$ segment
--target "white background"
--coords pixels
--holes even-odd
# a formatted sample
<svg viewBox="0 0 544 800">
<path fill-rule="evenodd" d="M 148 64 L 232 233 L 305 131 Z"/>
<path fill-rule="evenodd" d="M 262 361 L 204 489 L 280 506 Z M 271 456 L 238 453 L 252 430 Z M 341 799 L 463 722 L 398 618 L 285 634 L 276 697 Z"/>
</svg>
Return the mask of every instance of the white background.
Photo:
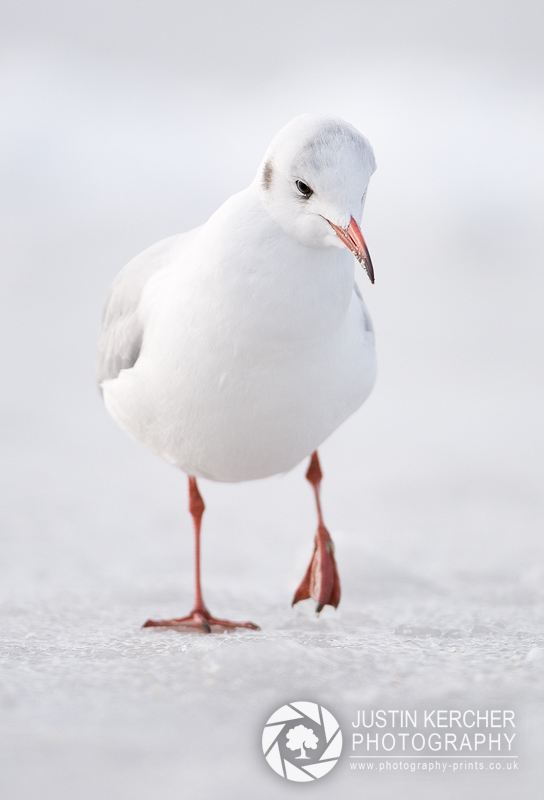
<svg viewBox="0 0 544 800">
<path fill-rule="evenodd" d="M 260 729 L 272 711 L 286 701 L 307 699 L 325 703 L 348 727 L 356 708 L 511 707 L 520 715 L 520 769 L 518 775 L 365 776 L 348 772 L 347 756 L 311 793 L 355 797 L 491 797 L 534 796 L 544 736 L 543 685 L 542 389 L 543 11 L 533 2 L 306 2 L 64 1 L 6 1 L 1 7 L 0 104 L 1 303 L 2 671 L 0 690 L 3 797 L 22 798 L 276 797 L 302 791 L 273 774 L 260 755 Z M 302 465 L 289 475 L 241 486 L 201 483 L 206 505 L 203 548 L 205 593 L 213 613 L 258 621 L 262 633 L 207 637 L 139 630 L 145 618 L 186 614 L 192 600 L 192 544 L 183 477 L 130 440 L 107 418 L 94 382 L 95 347 L 103 300 L 113 276 L 134 255 L 153 242 L 202 222 L 226 198 L 249 183 L 272 135 L 292 117 L 304 111 L 337 113 L 358 127 L 372 142 L 379 163 L 368 193 L 363 230 L 376 267 L 375 287 L 356 269 L 378 336 L 379 379 L 371 399 L 322 448 L 324 514 L 335 539 L 344 593 L 340 609 L 315 619 L 308 602 L 291 611 L 289 602 L 310 558 L 316 516 Z"/>
</svg>

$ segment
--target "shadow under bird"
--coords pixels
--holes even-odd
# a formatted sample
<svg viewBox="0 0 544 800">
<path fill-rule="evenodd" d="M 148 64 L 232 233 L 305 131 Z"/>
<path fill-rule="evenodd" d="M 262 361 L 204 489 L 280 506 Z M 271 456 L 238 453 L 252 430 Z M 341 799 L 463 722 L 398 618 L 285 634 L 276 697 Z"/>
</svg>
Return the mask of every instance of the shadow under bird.
<svg viewBox="0 0 544 800">
<path fill-rule="evenodd" d="M 360 228 L 367 187 L 376 164 L 370 143 L 352 126 L 337 117 L 301 115 L 282 128 L 271 143 L 250 186 L 228 199 L 203 225 L 155 244 L 130 261 L 115 279 L 106 301 L 99 345 L 99 383 L 107 411 L 127 433 L 188 475 L 189 507 L 195 532 L 195 603 L 189 616 L 167 620 L 148 620 L 144 626 L 201 629 L 258 628 L 252 622 L 234 622 L 212 616 L 203 602 L 200 579 L 200 533 L 204 504 L 197 485 L 198 477 L 225 482 L 255 480 L 290 470 L 307 457 L 311 458 L 306 476 L 315 493 L 318 521 L 313 557 L 292 602 L 313 598 L 318 614 L 327 603 L 337 608 L 341 593 L 332 539 L 324 524 L 320 504 L 321 471 L 316 448 L 367 399 L 375 381 L 376 365 L 373 327 L 354 279 L 354 255 L 374 283 L 372 262 Z"/>
</svg>

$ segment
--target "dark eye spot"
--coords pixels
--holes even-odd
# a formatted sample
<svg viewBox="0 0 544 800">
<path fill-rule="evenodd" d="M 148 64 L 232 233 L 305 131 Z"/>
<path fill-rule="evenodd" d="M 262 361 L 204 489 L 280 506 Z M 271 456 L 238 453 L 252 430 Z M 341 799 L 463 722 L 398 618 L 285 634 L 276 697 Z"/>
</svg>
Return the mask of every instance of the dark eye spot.
<svg viewBox="0 0 544 800">
<path fill-rule="evenodd" d="M 262 178 L 262 182 L 263 186 L 267 191 L 270 187 L 272 182 L 273 170 L 272 165 L 269 160 L 265 165 L 263 171 Z"/>
<path fill-rule="evenodd" d="M 303 197 L 309 198 L 313 194 L 313 190 L 306 184 L 302 181 L 298 180 L 295 183 L 297 189 Z"/>
</svg>

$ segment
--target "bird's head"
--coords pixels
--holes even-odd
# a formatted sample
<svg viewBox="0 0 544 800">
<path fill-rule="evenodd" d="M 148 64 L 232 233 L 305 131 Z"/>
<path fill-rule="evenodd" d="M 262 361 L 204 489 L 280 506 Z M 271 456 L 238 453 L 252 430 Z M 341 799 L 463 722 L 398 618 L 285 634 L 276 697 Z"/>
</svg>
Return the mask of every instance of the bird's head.
<svg viewBox="0 0 544 800">
<path fill-rule="evenodd" d="M 348 247 L 365 268 L 370 279 L 374 283 L 373 267 L 367 247 L 359 227 L 369 180 L 376 167 L 372 146 L 355 128 L 339 118 L 328 116 L 302 115 L 294 119 L 278 132 L 267 150 L 257 176 L 263 204 L 269 214 L 288 233 L 306 246 L 317 248 L 334 247 Z"/>
</svg>

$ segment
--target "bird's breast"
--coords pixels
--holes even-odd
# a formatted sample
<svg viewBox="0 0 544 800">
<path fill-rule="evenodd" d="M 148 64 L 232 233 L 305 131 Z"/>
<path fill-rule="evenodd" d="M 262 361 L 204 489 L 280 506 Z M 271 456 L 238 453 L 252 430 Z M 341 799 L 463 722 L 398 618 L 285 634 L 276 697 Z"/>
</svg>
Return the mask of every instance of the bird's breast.
<svg viewBox="0 0 544 800">
<path fill-rule="evenodd" d="M 188 473 L 223 481 L 249 480 L 289 470 L 311 452 L 364 401 L 372 386 L 375 372 L 373 336 L 365 327 L 362 305 L 353 290 L 353 259 L 341 251 L 287 252 L 276 242 L 263 249 L 267 255 L 250 258 L 241 250 L 237 262 L 227 246 L 222 253 L 208 253 L 206 258 L 193 257 L 186 269 L 164 271 L 149 282 L 141 309 L 147 321 L 140 357 L 132 370 L 123 371 L 106 399 L 112 415 L 134 436 L 169 461 Z"/>
</svg>

